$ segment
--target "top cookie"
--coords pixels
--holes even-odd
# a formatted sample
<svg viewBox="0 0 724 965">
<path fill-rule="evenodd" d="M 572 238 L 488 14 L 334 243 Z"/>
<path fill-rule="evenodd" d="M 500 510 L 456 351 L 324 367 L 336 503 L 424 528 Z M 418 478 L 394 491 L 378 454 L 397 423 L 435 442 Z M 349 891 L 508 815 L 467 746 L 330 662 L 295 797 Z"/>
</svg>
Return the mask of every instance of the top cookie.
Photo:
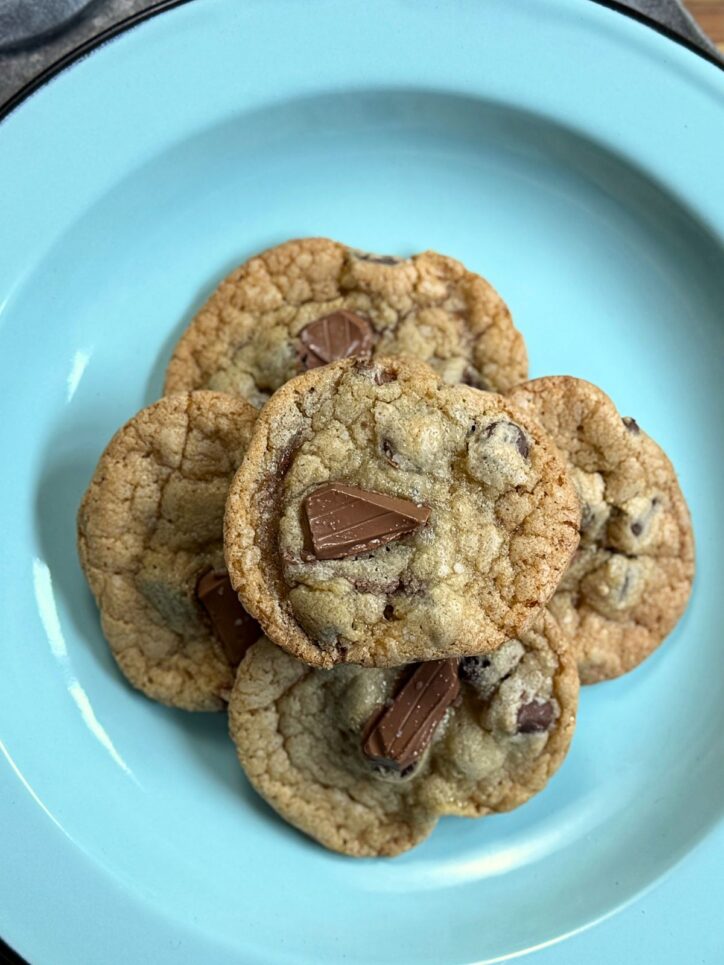
<svg viewBox="0 0 724 965">
<path fill-rule="evenodd" d="M 574 645 L 582 683 L 591 683 L 615 677 L 632 669 L 651 653 L 674 627 L 689 599 L 694 571 L 694 547 L 689 513 L 672 465 L 660 447 L 640 429 L 634 418 L 621 417 L 612 401 L 597 386 L 573 377 L 546 377 L 524 384 L 511 393 L 510 398 L 548 431 L 568 461 L 570 473 L 578 489 L 582 507 L 580 547 L 549 607 Z"/>
<path fill-rule="evenodd" d="M 242 610 L 223 569 L 223 513 L 230 480 L 241 462 L 257 412 L 247 401 L 220 393 L 201 391 L 168 397 L 141 411 L 116 433 L 103 454 L 78 512 L 78 544 L 81 563 L 100 608 L 103 630 L 119 667 L 134 686 L 159 702 L 190 710 L 222 710 L 244 648 L 260 636 L 258 625 Z"/>
<path fill-rule="evenodd" d="M 225 522 L 225 551 L 230 577 L 243 602 L 272 640 L 311 665 L 326 667 L 342 662 L 391 667 L 414 661 L 477 654 L 494 649 L 529 626 L 553 592 L 578 542 L 579 505 L 558 452 L 539 426 L 501 396 L 443 383 L 427 365 L 407 358 L 379 358 L 373 361 L 349 359 L 307 372 L 280 389 L 260 412 L 246 458 L 230 489 Z"/>
<path fill-rule="evenodd" d="M 167 369 L 165 393 L 205 388 L 240 394 L 260 407 L 277 388 L 302 371 L 348 355 L 410 355 L 428 362 L 448 384 L 461 382 L 503 393 L 527 377 L 527 356 L 522 336 L 514 327 L 506 304 L 488 283 L 453 259 L 429 251 L 406 259 L 365 254 L 328 239 L 310 238 L 286 242 L 257 256 L 235 270 L 218 287 L 180 339 Z"/>
</svg>

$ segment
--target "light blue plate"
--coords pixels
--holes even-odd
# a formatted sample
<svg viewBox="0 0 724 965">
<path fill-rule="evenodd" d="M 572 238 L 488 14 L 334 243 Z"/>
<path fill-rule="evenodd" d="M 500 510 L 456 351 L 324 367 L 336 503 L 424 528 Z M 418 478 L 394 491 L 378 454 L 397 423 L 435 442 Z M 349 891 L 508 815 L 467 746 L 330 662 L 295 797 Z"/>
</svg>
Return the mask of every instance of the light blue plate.
<svg viewBox="0 0 724 965">
<path fill-rule="evenodd" d="M 0 450 L 3 460 L 3 638 L 0 655 L 0 933 L 35 964 L 435 963 L 498 961 L 579 932 L 640 896 L 696 847 L 667 881 L 597 928 L 539 953 L 536 963 L 722 961 L 720 901 L 724 848 L 724 727 L 722 622 L 724 373 L 724 72 L 638 23 L 585 0 L 370 0 L 356 4 L 327 0 L 208 0 L 179 7 L 122 35 L 47 84 L 0 125 Z M 532 374 L 573 373 L 600 384 L 670 451 L 693 509 L 700 571 L 691 607 L 670 642 L 642 668 L 620 681 L 585 690 L 572 753 L 546 792 L 513 814 L 480 821 L 444 820 L 427 843 L 400 859 L 355 861 L 326 852 L 285 825 L 247 788 L 220 717 L 191 716 L 157 707 L 126 687 L 109 656 L 74 553 L 75 509 L 102 447 L 121 422 L 158 395 L 171 347 L 185 323 L 226 271 L 256 250 L 294 235 L 325 234 L 374 251 L 407 253 L 427 246 L 459 257 L 500 288 L 528 342 Z"/>
</svg>

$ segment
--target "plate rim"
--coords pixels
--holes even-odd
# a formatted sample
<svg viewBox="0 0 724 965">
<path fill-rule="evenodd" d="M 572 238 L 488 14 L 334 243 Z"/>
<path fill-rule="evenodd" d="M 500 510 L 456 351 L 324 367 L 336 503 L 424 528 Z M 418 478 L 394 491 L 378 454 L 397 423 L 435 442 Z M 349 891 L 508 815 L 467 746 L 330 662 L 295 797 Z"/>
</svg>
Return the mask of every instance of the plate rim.
<svg viewBox="0 0 724 965">
<path fill-rule="evenodd" d="M 160 0 L 153 4 L 124 18 L 92 37 L 72 48 L 32 78 L 0 105 L 0 123 L 27 100 L 30 96 L 72 65 L 127 31 L 163 13 L 191 2 L 191 0 Z M 673 29 L 668 25 L 616 0 L 588 0 L 648 27 L 724 72 L 724 60 Z"/>
</svg>

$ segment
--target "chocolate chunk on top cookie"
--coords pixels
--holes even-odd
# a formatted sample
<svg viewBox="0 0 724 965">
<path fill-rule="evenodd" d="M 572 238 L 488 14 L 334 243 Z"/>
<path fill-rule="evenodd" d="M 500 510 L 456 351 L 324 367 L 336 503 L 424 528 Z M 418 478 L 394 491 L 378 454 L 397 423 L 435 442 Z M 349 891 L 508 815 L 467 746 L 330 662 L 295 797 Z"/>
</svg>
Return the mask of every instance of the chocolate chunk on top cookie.
<svg viewBox="0 0 724 965">
<path fill-rule="evenodd" d="M 673 467 L 664 452 L 630 417 L 621 417 L 612 401 L 595 385 L 570 377 L 546 377 L 524 384 L 510 394 L 513 401 L 543 425 L 564 455 L 581 498 L 580 547 L 549 606 L 577 652 L 582 683 L 593 683 L 615 677 L 632 669 L 650 654 L 675 626 L 689 599 L 694 571 L 694 548 L 690 516 Z"/>
<path fill-rule="evenodd" d="M 441 815 L 479 816 L 515 808 L 542 789 L 565 757 L 574 729 L 579 684 L 575 662 L 553 619 L 546 613 L 535 627 L 487 657 L 442 660 L 401 669 L 362 668 L 349 665 L 326 670 L 312 669 L 265 640 L 253 645 L 240 669 L 229 704 L 230 731 L 241 763 L 253 785 L 285 819 L 327 847 L 351 855 L 393 855 L 408 849 L 426 838 Z"/>
<path fill-rule="evenodd" d="M 312 665 L 327 667 L 344 661 L 382 667 L 490 651 L 529 625 L 552 594 L 578 542 L 579 503 L 557 451 L 541 429 L 500 396 L 442 382 L 429 367 L 412 359 L 343 360 L 308 372 L 280 389 L 261 413 L 245 460 L 230 489 L 225 528 L 225 549 L 230 578 L 245 605 L 273 641 Z"/>
<path fill-rule="evenodd" d="M 504 392 L 527 377 L 527 360 L 523 338 L 513 325 L 506 304 L 483 278 L 467 270 L 456 260 L 429 251 L 406 259 L 368 255 L 327 239 L 309 238 L 287 242 L 253 257 L 224 280 L 197 315 L 177 345 L 167 371 L 165 393 L 207 388 L 242 395 L 259 407 L 287 380 L 303 371 L 349 356 L 412 355 L 430 363 L 447 383 L 461 383 Z"/>
<path fill-rule="evenodd" d="M 235 669 L 248 646 L 262 635 L 257 623 L 242 607 L 226 573 L 223 555 L 223 513 L 230 480 L 241 462 L 257 412 L 244 400 L 219 393 L 200 391 L 165 398 L 140 412 L 115 435 L 102 456 L 81 505 L 78 518 L 78 546 L 83 569 L 100 609 L 103 630 L 117 663 L 130 682 L 148 696 L 169 705 L 192 710 L 222 709 L 233 682 Z"/>
</svg>

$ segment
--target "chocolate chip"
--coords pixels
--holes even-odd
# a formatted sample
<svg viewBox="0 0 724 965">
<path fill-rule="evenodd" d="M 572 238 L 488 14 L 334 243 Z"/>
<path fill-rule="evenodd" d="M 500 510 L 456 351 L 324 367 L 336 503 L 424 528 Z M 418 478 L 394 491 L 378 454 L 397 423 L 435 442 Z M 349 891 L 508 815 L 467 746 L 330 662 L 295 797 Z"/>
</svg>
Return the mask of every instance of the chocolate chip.
<svg viewBox="0 0 724 965">
<path fill-rule="evenodd" d="M 474 656 L 472 657 L 466 657 L 461 660 L 459 670 L 460 678 L 468 682 L 475 682 L 481 677 L 484 670 L 490 667 L 491 663 L 489 658 L 480 656 Z"/>
<path fill-rule="evenodd" d="M 523 657 L 524 649 L 521 643 L 517 640 L 510 640 L 494 651 L 488 654 L 463 658 L 460 664 L 460 677 L 468 684 L 475 689 L 482 699 L 487 700 L 492 696 L 501 683 L 513 673 Z"/>
<path fill-rule="evenodd" d="M 404 259 L 393 256 L 383 255 L 377 255 L 370 253 L 358 251 L 355 251 L 354 256 L 357 260 L 384 265 L 394 265 L 402 262 Z"/>
<path fill-rule="evenodd" d="M 620 606 L 624 604 L 632 587 L 632 576 L 631 569 L 627 568 L 622 582 L 617 589 L 615 588 L 617 602 Z"/>
<path fill-rule="evenodd" d="M 394 606 L 391 604 L 387 604 L 384 608 L 383 612 L 383 616 L 385 620 L 391 620 L 394 615 Z"/>
<path fill-rule="evenodd" d="M 484 429 L 484 436 L 491 439 L 493 435 L 500 435 L 505 441 L 515 445 L 516 449 L 523 458 L 528 458 L 530 449 L 529 443 L 522 429 L 516 424 L 510 421 L 504 420 L 500 420 L 491 423 Z"/>
<path fill-rule="evenodd" d="M 626 416 L 621 418 L 625 426 L 628 431 L 634 434 L 640 434 L 640 428 L 638 424 L 634 418 Z"/>
<path fill-rule="evenodd" d="M 406 780 L 412 777 L 419 768 L 420 761 L 416 761 L 400 771 L 391 763 L 384 761 L 377 761 L 372 766 L 372 772 L 379 778 L 396 783 Z"/>
<path fill-rule="evenodd" d="M 367 319 L 347 310 L 339 310 L 315 320 L 304 327 L 299 334 L 301 346 L 298 353 L 300 362 L 305 369 L 312 369 L 336 360 L 353 356 L 367 357 L 371 354 L 375 338 L 374 329 Z"/>
<path fill-rule="evenodd" d="M 313 551 L 318 560 L 341 559 L 370 552 L 415 530 L 426 523 L 430 515 L 430 509 L 412 501 L 336 482 L 321 485 L 304 499 L 304 508 Z"/>
<path fill-rule="evenodd" d="M 383 764 L 404 773 L 405 769 L 419 761 L 432 740 L 435 731 L 443 719 L 448 709 L 459 693 L 458 662 L 455 658 L 418 664 L 394 698 L 391 705 L 376 713 L 371 720 L 363 740 L 363 754 L 377 764 Z"/>
<path fill-rule="evenodd" d="M 232 666 L 238 665 L 249 647 L 261 637 L 263 632 L 260 626 L 245 610 L 231 584 L 228 574 L 225 570 L 218 571 L 208 570 L 200 575 L 196 585 L 196 598 L 210 620 L 215 635 L 221 644 Z"/>
<path fill-rule="evenodd" d="M 520 706 L 517 715 L 517 722 L 518 732 L 523 734 L 543 732 L 549 729 L 554 719 L 555 710 L 552 702 L 535 699 Z"/>
<path fill-rule="evenodd" d="M 396 460 L 397 454 L 392 444 L 388 439 L 384 438 L 381 443 L 381 447 L 382 453 L 387 462 L 395 468 L 399 468 L 399 464 Z"/>
<path fill-rule="evenodd" d="M 657 497 L 653 497 L 648 508 L 644 514 L 630 523 L 630 531 L 635 536 L 640 536 L 652 521 L 656 514 L 656 511 L 661 504 L 661 500 Z"/>
</svg>

